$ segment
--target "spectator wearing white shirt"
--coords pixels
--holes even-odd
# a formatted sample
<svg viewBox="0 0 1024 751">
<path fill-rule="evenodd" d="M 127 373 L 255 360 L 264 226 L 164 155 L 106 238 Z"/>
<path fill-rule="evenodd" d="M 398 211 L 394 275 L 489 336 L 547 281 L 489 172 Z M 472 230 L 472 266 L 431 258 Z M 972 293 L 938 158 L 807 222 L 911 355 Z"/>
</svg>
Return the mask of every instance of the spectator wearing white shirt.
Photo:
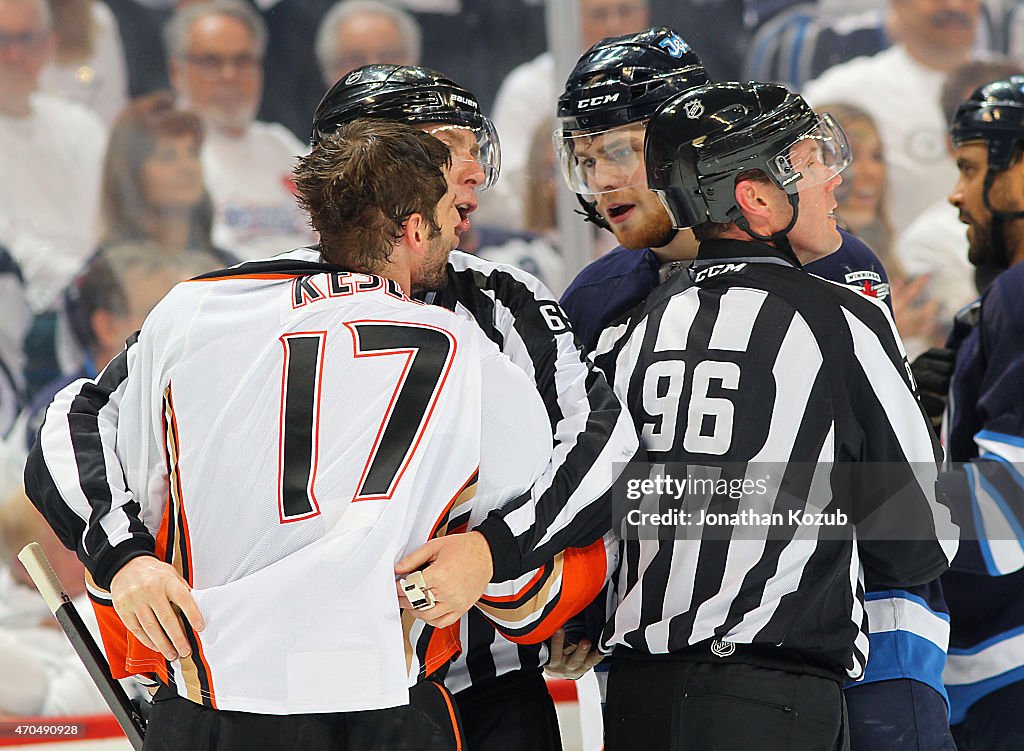
<svg viewBox="0 0 1024 751">
<path fill-rule="evenodd" d="M 315 240 L 306 215 L 296 203 L 291 172 L 297 157 L 309 150 L 282 125 L 254 120 L 261 100 L 266 31 L 262 20 L 252 7 L 238 0 L 218 0 L 181 7 L 175 14 L 167 28 L 167 45 L 172 83 L 184 106 L 196 111 L 207 130 L 201 153 L 206 183 L 215 207 L 213 244 L 245 260 L 267 256 L 311 243 Z"/>
<path fill-rule="evenodd" d="M 805 87 L 805 98 L 813 106 L 825 101 L 847 103 L 864 109 L 880 127 L 889 166 L 888 189 L 889 213 L 895 232 L 902 232 L 928 206 L 943 198 L 958 174 L 946 144 L 946 122 L 939 104 L 940 91 L 948 72 L 970 59 L 979 24 L 981 0 L 889 0 L 889 24 L 897 41 L 895 45 L 873 56 L 857 58 L 833 67 Z"/>
<path fill-rule="evenodd" d="M 124 51 L 117 22 L 109 7 L 100 0 L 50 0 L 54 19 L 55 53 L 41 75 L 41 88 L 46 92 L 60 95 L 79 102 L 89 107 L 99 115 L 109 127 L 127 102 L 127 75 Z"/>
<path fill-rule="evenodd" d="M 80 715 L 107 712 L 107 707 L 80 660 L 16 558 L 17 552 L 28 542 L 39 541 L 67 592 L 74 598 L 79 613 L 96 638 L 99 634 L 95 615 L 86 598 L 84 568 L 73 552 L 64 548 L 20 489 L 0 504 L 0 717 Z M 142 696 L 142 690 L 136 680 L 126 680 L 121 683 L 132 696 Z"/>
<path fill-rule="evenodd" d="M 0 160 L 5 178 L 0 183 L 0 244 L 6 246 L 19 264 L 26 279 L 29 302 L 36 313 L 50 308 L 59 293 L 93 250 L 98 227 L 98 198 L 101 166 L 107 133 L 100 118 L 84 106 L 40 92 L 40 75 L 54 49 L 51 14 L 46 0 L 0 0 Z"/>
<path fill-rule="evenodd" d="M 975 284 L 974 268 L 968 260 L 968 244 L 965 225 L 959 221 L 959 211 L 945 199 L 941 199 L 926 209 L 900 236 L 896 246 L 901 261 L 910 274 L 928 276 L 925 292 L 940 304 L 939 320 L 942 325 L 942 333 L 948 334 L 957 311 L 977 297 L 979 291 Z M 968 98 L 975 89 L 987 83 L 1008 78 L 1021 73 L 1021 66 L 1012 62 L 1009 58 L 994 58 L 990 60 L 968 62 L 949 74 L 942 90 L 941 105 L 947 122 L 952 120 L 960 103 Z"/>
<path fill-rule="evenodd" d="M 32 318 L 25 295 L 24 283 L 20 268 L 6 250 L 0 246 L 0 310 L 4 311 L 0 319 L 0 441 L 6 436 L 24 402 L 24 372 L 25 356 L 23 342 Z M 4 484 L 4 472 L 0 466 L 0 498 L 3 494 Z M 0 450 L 0 465 L 4 453 Z"/>
</svg>

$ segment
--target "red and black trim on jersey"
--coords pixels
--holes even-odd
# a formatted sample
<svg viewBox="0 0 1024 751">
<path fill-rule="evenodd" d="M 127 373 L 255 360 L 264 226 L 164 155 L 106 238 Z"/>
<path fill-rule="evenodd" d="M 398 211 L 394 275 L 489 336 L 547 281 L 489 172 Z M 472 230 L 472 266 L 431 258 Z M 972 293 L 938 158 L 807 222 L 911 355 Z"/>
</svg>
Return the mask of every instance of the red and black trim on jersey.
<svg viewBox="0 0 1024 751">
<path fill-rule="evenodd" d="M 174 408 L 172 387 L 169 383 L 164 392 L 164 408 L 162 417 L 169 498 L 156 538 L 155 556 L 174 567 L 191 588 L 194 583 L 188 529 L 179 464 L 180 437 Z M 116 678 L 152 674 L 165 684 L 176 684 L 174 666 L 159 653 L 144 646 L 124 625 L 114 610 L 109 592 L 100 586 L 87 574 L 88 592 L 98 620 L 112 675 Z M 216 708 L 216 698 L 210 670 L 199 636 L 187 621 L 183 619 L 184 632 L 191 648 L 190 656 L 179 660 L 185 698 L 207 707 Z"/>
<path fill-rule="evenodd" d="M 174 567 L 190 586 L 194 586 L 190 541 L 182 483 L 180 463 L 180 437 L 176 415 L 174 410 L 172 385 L 168 384 L 164 393 L 163 425 L 165 436 L 166 458 L 168 477 L 169 499 L 157 538 L 156 553 L 160 558 Z M 210 669 L 203 653 L 203 647 L 198 635 L 189 623 L 183 619 L 184 632 L 191 648 L 190 656 L 179 661 L 188 700 L 216 709 L 215 693 Z"/>
<path fill-rule="evenodd" d="M 402 623 L 405 636 L 407 671 L 412 675 L 414 666 L 418 666 L 418 679 L 422 680 L 430 676 L 443 677 L 443 670 L 461 651 L 458 623 L 443 629 L 434 628 L 413 617 L 409 611 L 402 611 Z M 447 534 L 453 519 L 464 527 L 469 514 L 471 503 L 476 493 L 479 476 L 479 468 L 463 484 L 458 492 L 446 505 L 432 528 L 431 539 Z"/>
<path fill-rule="evenodd" d="M 584 548 L 569 548 L 557 555 L 553 561 L 543 567 L 518 591 L 508 595 L 498 596 L 485 594 L 475 605 L 494 625 L 501 634 L 511 641 L 521 644 L 536 644 L 549 638 L 572 617 L 579 613 L 596 598 L 605 584 L 607 572 L 607 555 L 603 538 Z"/>
</svg>

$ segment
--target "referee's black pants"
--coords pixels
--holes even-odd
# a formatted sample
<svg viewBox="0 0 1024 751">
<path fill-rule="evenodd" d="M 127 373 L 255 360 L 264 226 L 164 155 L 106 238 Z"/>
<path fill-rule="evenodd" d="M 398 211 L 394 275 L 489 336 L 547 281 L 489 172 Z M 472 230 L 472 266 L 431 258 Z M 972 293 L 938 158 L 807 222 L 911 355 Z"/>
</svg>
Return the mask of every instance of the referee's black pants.
<svg viewBox="0 0 1024 751">
<path fill-rule="evenodd" d="M 178 696 L 173 688 L 161 687 L 155 694 L 145 737 L 144 751 L 456 751 L 465 747 L 454 703 L 444 686 L 432 681 L 423 681 L 410 689 L 410 704 L 393 708 L 341 713 L 274 715 L 210 709 Z"/>
<path fill-rule="evenodd" d="M 561 741 L 555 708 L 543 677 L 542 668 L 512 672 L 470 687 L 454 695 L 459 711 L 466 741 L 465 751 L 562 751 Z"/>
<path fill-rule="evenodd" d="M 838 679 L 739 662 L 692 661 L 671 656 L 633 657 L 616 650 L 609 674 L 605 718 L 605 751 L 836 751 L 849 751 L 845 703 Z"/>
</svg>

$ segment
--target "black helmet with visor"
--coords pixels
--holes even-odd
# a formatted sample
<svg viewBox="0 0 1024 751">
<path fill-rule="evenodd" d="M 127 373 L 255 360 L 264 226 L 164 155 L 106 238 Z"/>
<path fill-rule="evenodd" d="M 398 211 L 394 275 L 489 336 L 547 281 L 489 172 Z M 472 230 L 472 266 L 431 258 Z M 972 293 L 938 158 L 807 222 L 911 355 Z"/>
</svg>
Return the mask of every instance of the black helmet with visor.
<svg viewBox="0 0 1024 751">
<path fill-rule="evenodd" d="M 645 147 L 648 184 L 662 200 L 676 228 L 692 227 L 705 222 L 735 223 L 756 239 L 776 242 L 778 247 L 788 249 L 787 235 L 797 220 L 799 191 L 830 180 L 851 162 L 850 148 L 843 130 L 828 114 L 818 116 L 801 97 L 778 85 L 759 83 L 723 83 L 706 85 L 683 93 L 665 104 L 653 117 L 647 131 Z M 756 235 L 750 229 L 735 199 L 736 178 L 755 169 L 761 172 L 787 194 L 794 213 L 788 226 L 771 237 Z"/>
<path fill-rule="evenodd" d="M 590 220 L 608 229 L 607 223 L 594 209 L 594 195 L 644 184 L 642 165 L 643 132 L 647 121 L 664 102 L 681 92 L 706 83 L 708 78 L 700 59 L 680 35 L 669 27 L 660 26 L 633 34 L 602 40 L 584 53 L 570 74 L 558 103 L 559 128 L 554 135 L 556 157 L 569 187 L 578 197 Z"/>
<path fill-rule="evenodd" d="M 494 185 L 500 170 L 500 145 L 492 121 L 482 114 L 478 101 L 472 93 L 435 71 L 423 67 L 386 64 L 373 64 L 354 69 L 334 84 L 322 99 L 314 114 L 310 142 L 315 146 L 323 136 L 333 132 L 342 125 L 358 118 L 376 118 L 397 121 L 413 125 L 436 123 L 442 126 L 469 130 L 475 136 L 478 153 L 477 160 L 486 175 L 480 190 L 484 190 Z"/>
</svg>

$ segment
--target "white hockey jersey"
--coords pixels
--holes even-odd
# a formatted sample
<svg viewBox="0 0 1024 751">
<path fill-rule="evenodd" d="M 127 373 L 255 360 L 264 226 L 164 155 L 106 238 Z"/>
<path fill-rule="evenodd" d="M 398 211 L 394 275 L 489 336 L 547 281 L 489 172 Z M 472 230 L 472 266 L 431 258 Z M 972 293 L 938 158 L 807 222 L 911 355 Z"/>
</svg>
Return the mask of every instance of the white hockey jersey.
<svg viewBox="0 0 1024 751">
<path fill-rule="evenodd" d="M 65 450 L 68 432 L 82 429 L 75 401 L 88 400 L 90 382 L 76 383 L 57 396 L 41 432 L 40 446 L 69 513 L 89 521 L 83 532 L 84 547 L 96 560 L 94 574 L 138 540 L 155 537 L 157 555 L 177 566 L 192 588 L 207 625 L 201 633 L 190 632 L 193 656 L 168 664 L 129 637 L 125 672 L 157 672 L 191 700 L 221 709 L 276 714 L 355 711 L 406 704 L 408 684 L 448 662 L 458 649 L 457 630 L 433 631 L 400 616 L 393 575 L 394 563 L 463 515 L 477 488 L 482 429 L 521 437 L 499 482 L 482 483 L 490 497 L 513 496 L 527 490 L 549 461 L 552 439 L 544 405 L 528 378 L 508 361 L 474 324 L 445 310 L 411 301 L 391 281 L 310 264 L 271 261 L 180 284 L 156 307 L 130 349 L 100 378 L 118 382 L 107 396 L 116 416 L 116 457 L 109 452 L 111 426 L 104 423 L 103 407 L 89 411 L 99 440 Z M 109 498 L 98 500 L 88 481 L 100 475 Z M 481 391 L 498 396 L 486 407 Z M 93 597 L 103 601 L 102 587 L 92 587 Z"/>
</svg>

